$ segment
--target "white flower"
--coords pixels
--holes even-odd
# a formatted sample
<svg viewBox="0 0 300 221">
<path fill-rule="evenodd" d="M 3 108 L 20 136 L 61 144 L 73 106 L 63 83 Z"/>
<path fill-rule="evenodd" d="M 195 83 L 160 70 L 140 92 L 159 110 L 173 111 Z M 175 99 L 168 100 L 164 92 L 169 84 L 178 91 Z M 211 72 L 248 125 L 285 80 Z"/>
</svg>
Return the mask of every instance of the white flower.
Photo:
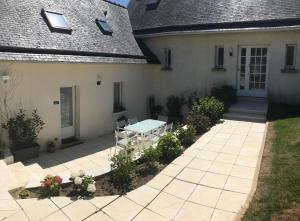
<svg viewBox="0 0 300 221">
<path fill-rule="evenodd" d="M 85 176 L 85 171 L 83 170 L 79 170 L 79 176 L 81 177 Z"/>
<path fill-rule="evenodd" d="M 91 193 L 95 193 L 96 192 L 96 188 L 95 184 L 89 184 L 87 188 L 87 191 Z"/>
<path fill-rule="evenodd" d="M 75 177 L 74 182 L 75 185 L 81 185 L 82 183 L 82 178 L 80 177 Z"/>
<path fill-rule="evenodd" d="M 75 178 L 80 176 L 79 172 L 74 172 L 72 173 L 71 173 L 70 177 L 72 177 L 70 178 L 74 180 Z"/>
</svg>

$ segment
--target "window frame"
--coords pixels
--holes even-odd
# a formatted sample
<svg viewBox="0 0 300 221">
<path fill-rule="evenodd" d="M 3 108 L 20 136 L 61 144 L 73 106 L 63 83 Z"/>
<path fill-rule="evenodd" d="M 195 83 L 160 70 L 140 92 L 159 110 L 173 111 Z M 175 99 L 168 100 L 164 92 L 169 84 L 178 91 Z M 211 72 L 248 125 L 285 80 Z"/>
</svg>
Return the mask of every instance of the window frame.
<svg viewBox="0 0 300 221">
<path fill-rule="evenodd" d="M 41 13 L 45 20 L 51 32 L 56 32 L 72 34 L 72 30 L 66 18 L 63 13 L 53 11 L 44 9 L 42 9 Z M 62 16 L 67 26 L 66 27 L 60 26 L 56 26 L 52 24 L 51 20 L 48 15 L 47 13 L 54 14 L 61 16 Z"/>
<path fill-rule="evenodd" d="M 284 64 L 285 64 L 284 66 L 285 70 L 296 70 L 296 66 L 297 54 L 297 44 L 286 44 L 285 56 L 285 60 Z M 288 63 L 287 61 L 288 57 L 287 59 L 288 53 L 288 47 L 292 47 L 290 46 L 294 47 L 293 61 L 293 65 L 289 65 L 286 63 Z"/>
<path fill-rule="evenodd" d="M 214 63 L 215 69 L 224 69 L 225 61 L 225 47 L 222 45 L 216 45 L 215 48 L 215 65 Z M 224 64 L 220 65 L 220 61 L 219 59 L 220 51 L 218 50 L 223 49 L 223 63 Z"/>
<path fill-rule="evenodd" d="M 171 48 L 164 48 L 164 57 L 163 70 L 172 70 L 172 52 Z"/>
<path fill-rule="evenodd" d="M 126 110 L 124 106 L 123 99 L 124 92 L 123 94 L 124 83 L 121 81 L 117 81 L 119 82 L 113 82 L 113 113 L 118 113 Z M 117 84 L 119 85 L 119 89 L 118 89 L 119 91 L 118 104 L 115 103 L 115 85 Z"/>
<path fill-rule="evenodd" d="M 111 26 L 106 19 L 96 19 L 95 21 L 97 25 L 101 31 L 104 35 L 112 35 L 113 33 L 113 31 Z M 110 30 L 105 29 L 102 25 L 102 23 L 106 23 Z"/>
</svg>

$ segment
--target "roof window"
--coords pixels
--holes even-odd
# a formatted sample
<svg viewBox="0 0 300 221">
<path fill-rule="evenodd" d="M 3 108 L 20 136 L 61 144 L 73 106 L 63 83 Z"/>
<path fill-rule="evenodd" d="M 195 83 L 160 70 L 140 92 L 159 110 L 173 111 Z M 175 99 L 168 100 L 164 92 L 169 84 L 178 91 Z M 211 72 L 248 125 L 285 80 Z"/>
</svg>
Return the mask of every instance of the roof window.
<svg viewBox="0 0 300 221">
<path fill-rule="evenodd" d="M 69 35 L 72 31 L 63 14 L 61 13 L 50 11 L 43 9 L 42 10 L 42 15 L 46 21 L 46 22 L 49 27 L 51 31 L 56 32 L 62 32 L 69 33 Z"/>
<path fill-rule="evenodd" d="M 108 35 L 112 35 L 113 31 L 112 29 L 106 20 L 100 19 L 96 19 L 96 23 L 102 32 L 103 34 Z"/>
<path fill-rule="evenodd" d="M 147 12 L 149 10 L 155 10 L 158 6 L 160 2 L 160 0 L 146 0 L 146 8 Z"/>
</svg>

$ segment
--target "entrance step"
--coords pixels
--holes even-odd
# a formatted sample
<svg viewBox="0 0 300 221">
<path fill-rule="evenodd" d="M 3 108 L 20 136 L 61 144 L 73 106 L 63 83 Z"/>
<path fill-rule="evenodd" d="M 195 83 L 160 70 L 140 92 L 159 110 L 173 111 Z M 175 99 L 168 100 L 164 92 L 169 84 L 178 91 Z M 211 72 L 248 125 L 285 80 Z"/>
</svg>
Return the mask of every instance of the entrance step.
<svg viewBox="0 0 300 221">
<path fill-rule="evenodd" d="M 224 116 L 225 119 L 238 120 L 243 120 L 257 122 L 266 122 L 266 118 L 268 110 L 268 100 L 264 98 L 243 97 L 238 97 L 238 102 L 230 107 L 228 113 L 225 113 Z"/>
<path fill-rule="evenodd" d="M 247 121 L 254 122 L 258 122 L 263 123 L 261 122 L 266 122 L 266 115 L 253 114 L 241 113 L 225 113 L 223 117 L 224 117 L 224 119 L 234 120 Z"/>
</svg>

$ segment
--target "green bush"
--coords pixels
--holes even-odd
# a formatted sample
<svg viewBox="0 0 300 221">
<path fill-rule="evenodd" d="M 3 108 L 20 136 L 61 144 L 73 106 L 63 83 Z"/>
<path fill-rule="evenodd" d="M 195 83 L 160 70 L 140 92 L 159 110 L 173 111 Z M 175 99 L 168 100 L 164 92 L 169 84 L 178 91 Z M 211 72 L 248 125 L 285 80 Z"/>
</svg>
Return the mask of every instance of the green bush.
<svg viewBox="0 0 300 221">
<path fill-rule="evenodd" d="M 30 193 L 29 190 L 25 189 L 27 188 L 22 188 L 19 194 L 19 195 L 21 199 L 25 199 L 29 197 Z"/>
<path fill-rule="evenodd" d="M 170 161 L 181 155 L 183 150 L 182 150 L 180 141 L 176 136 L 174 133 L 169 133 L 160 138 L 157 147 L 161 152 L 162 155 L 161 158 L 166 161 Z"/>
<path fill-rule="evenodd" d="M 187 128 L 180 127 L 177 131 L 177 136 L 181 143 L 184 147 L 188 147 L 192 145 L 194 143 L 196 135 L 196 130 L 194 126 L 188 125 Z"/>
<path fill-rule="evenodd" d="M 3 128 L 8 130 L 9 138 L 11 142 L 13 150 L 25 148 L 35 146 L 37 141 L 39 132 L 43 129 L 44 123 L 41 119 L 37 112 L 37 110 L 33 110 L 32 114 L 31 112 L 31 117 L 26 116 L 26 111 L 22 109 L 20 109 L 18 113 L 17 113 L 15 117 L 10 118 L 6 124 L 2 125 Z"/>
<path fill-rule="evenodd" d="M 159 148 L 155 148 L 151 146 L 151 147 L 148 148 L 143 151 L 143 154 L 141 158 L 141 161 L 146 163 L 150 168 L 155 168 L 155 162 L 157 162 L 161 156 L 161 152 Z"/>
<path fill-rule="evenodd" d="M 111 161 L 112 161 L 111 165 L 113 181 L 114 181 L 116 185 L 122 186 L 127 185 L 130 183 L 130 176 L 134 169 L 136 165 L 133 159 L 133 149 L 129 147 L 126 148 L 121 150 L 118 153 L 112 157 Z"/>
<path fill-rule="evenodd" d="M 211 96 L 215 97 L 217 99 L 223 103 L 227 112 L 228 108 L 229 110 L 230 105 L 236 103 L 237 99 L 237 93 L 236 89 L 231 86 L 225 85 L 221 87 L 219 87 L 213 88 L 211 91 Z"/>
<path fill-rule="evenodd" d="M 202 99 L 197 102 L 195 102 L 192 108 L 192 112 L 196 114 L 201 114 L 206 116 L 209 117 L 210 120 L 212 124 L 215 124 L 218 120 L 222 118 L 224 111 L 224 104 L 215 98 L 213 97 L 208 97 L 203 99 Z"/>
<path fill-rule="evenodd" d="M 187 119 L 187 124 L 193 126 L 195 129 L 197 134 L 202 134 L 207 131 L 211 124 L 210 121 L 209 117 L 205 116 L 205 115 L 193 113 L 192 112 L 188 114 Z"/>
</svg>

